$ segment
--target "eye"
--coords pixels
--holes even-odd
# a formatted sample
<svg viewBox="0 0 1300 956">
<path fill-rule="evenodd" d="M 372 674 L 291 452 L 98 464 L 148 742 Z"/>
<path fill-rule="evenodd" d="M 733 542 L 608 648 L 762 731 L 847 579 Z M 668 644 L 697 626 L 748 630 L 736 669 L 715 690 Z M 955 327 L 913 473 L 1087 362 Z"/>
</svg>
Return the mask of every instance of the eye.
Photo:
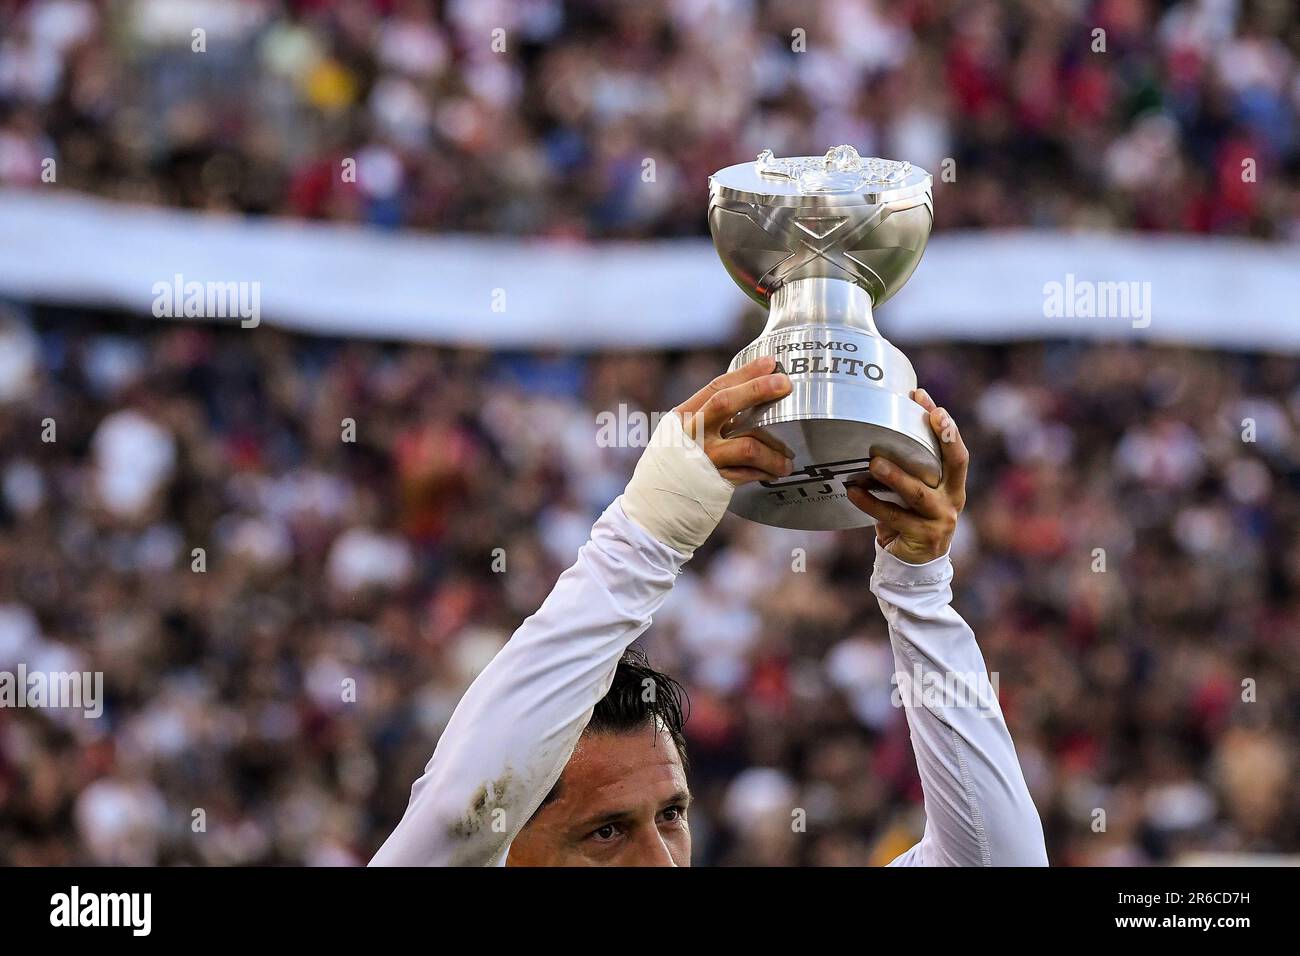
<svg viewBox="0 0 1300 956">
<path fill-rule="evenodd" d="M 590 834 L 590 838 L 600 842 L 610 842 L 618 837 L 620 831 L 617 825 L 611 823 L 603 826 L 595 830 Z"/>
<path fill-rule="evenodd" d="M 667 808 L 662 812 L 662 817 L 665 822 L 672 823 L 684 822 L 686 815 L 686 807 L 679 805 L 675 805 Z"/>
</svg>

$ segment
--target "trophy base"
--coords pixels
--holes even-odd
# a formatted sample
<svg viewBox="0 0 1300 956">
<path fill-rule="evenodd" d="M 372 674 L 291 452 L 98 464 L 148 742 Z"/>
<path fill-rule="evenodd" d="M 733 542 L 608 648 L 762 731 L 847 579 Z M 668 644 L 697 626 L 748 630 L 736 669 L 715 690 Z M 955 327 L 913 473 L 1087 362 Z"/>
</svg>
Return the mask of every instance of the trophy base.
<svg viewBox="0 0 1300 956">
<path fill-rule="evenodd" d="M 790 476 L 769 482 L 752 482 L 736 489 L 729 510 L 744 517 L 766 525 L 801 530 L 835 530 L 875 525 L 875 519 L 859 509 L 848 499 L 846 487 L 860 485 L 879 497 L 905 506 L 895 493 L 875 480 L 868 471 L 871 456 L 884 456 L 933 487 L 938 485 L 943 470 L 939 444 L 929 426 L 927 410 L 907 397 L 876 388 L 837 388 L 834 416 L 803 413 L 796 417 L 781 416 L 782 409 L 803 405 L 800 386 L 813 384 L 795 381 L 795 393 L 755 413 L 746 420 L 737 420 L 726 434 L 733 435 L 764 433 L 794 452 L 794 471 Z"/>
</svg>

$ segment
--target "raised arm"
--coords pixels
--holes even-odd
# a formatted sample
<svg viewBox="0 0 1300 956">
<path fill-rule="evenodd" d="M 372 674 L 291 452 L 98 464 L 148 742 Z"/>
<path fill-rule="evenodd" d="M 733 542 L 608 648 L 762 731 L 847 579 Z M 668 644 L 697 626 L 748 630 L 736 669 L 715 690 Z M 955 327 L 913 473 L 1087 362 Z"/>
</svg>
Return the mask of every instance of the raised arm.
<svg viewBox="0 0 1300 956">
<path fill-rule="evenodd" d="M 623 495 L 598 520 L 576 563 L 563 574 L 538 612 L 527 619 L 476 679 L 458 705 L 413 793 L 402 820 L 372 860 L 372 865 L 495 865 L 503 862 L 511 844 L 560 776 L 596 705 L 608 690 L 621 654 L 648 626 L 684 564 L 718 524 L 738 483 L 790 473 L 789 459 L 762 443 L 720 437 L 721 425 L 738 411 L 788 393 L 788 377 L 771 374 L 771 358 L 720 377 L 662 420 Z"/>
<path fill-rule="evenodd" d="M 926 825 L 922 841 L 890 865 L 1039 866 L 1047 864 L 1041 824 L 1023 777 L 1017 756 L 973 632 L 950 605 L 952 566 L 946 555 L 920 566 L 902 562 L 879 545 L 872 586 L 888 624 L 898 680 L 898 693 L 905 710 L 924 793 Z"/>
<path fill-rule="evenodd" d="M 607 690 L 622 652 L 651 624 L 651 617 L 666 596 L 687 557 L 655 539 L 625 516 L 620 498 L 601 516 L 574 564 L 560 578 L 540 609 L 527 619 L 471 685 L 457 707 L 421 777 L 416 782 L 404 817 L 373 859 L 371 865 L 492 865 L 501 861 L 508 846 L 558 778 L 597 702 Z"/>
<path fill-rule="evenodd" d="M 1025 783 L 1015 750 L 972 630 L 951 606 L 952 565 L 947 554 L 958 515 L 964 507 L 968 454 L 953 420 L 921 390 L 913 396 L 930 410 L 931 424 L 941 439 L 945 476 L 940 488 L 931 489 L 893 463 L 875 457 L 871 463 L 872 474 L 899 494 L 909 507 L 903 508 L 856 489 L 849 492 L 856 505 L 877 518 L 877 554 L 871 586 L 888 624 L 901 702 L 904 707 L 923 788 L 927 822 L 922 840 L 890 865 L 1047 866 L 1041 823 Z"/>
</svg>

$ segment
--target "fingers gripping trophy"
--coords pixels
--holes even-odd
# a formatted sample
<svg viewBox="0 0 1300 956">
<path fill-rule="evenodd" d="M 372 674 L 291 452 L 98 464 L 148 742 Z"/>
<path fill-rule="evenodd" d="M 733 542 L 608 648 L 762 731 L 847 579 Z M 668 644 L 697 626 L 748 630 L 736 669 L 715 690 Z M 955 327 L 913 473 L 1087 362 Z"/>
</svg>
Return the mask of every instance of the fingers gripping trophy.
<svg viewBox="0 0 1300 956">
<path fill-rule="evenodd" d="M 770 310 L 762 335 L 734 358 L 731 369 L 770 354 L 792 382 L 790 395 L 744 413 L 732 422 L 728 435 L 754 434 L 783 446 L 794 456 L 794 472 L 786 478 L 747 484 L 736 490 L 729 510 L 767 525 L 806 530 L 841 529 L 876 523 L 849 501 L 846 487 L 860 484 L 887 501 L 902 502 L 867 472 L 872 455 L 883 455 L 935 488 L 943 475 L 940 449 L 924 408 L 910 397 L 918 382 L 910 361 L 877 331 L 873 309 L 891 298 L 913 273 L 925 248 L 933 222 L 931 175 L 908 163 L 860 156 L 852 146 L 837 146 L 820 157 L 776 158 L 766 149 L 755 162 L 729 166 L 710 177 L 709 222 L 714 245 L 730 276 L 753 298 Z"/>
</svg>

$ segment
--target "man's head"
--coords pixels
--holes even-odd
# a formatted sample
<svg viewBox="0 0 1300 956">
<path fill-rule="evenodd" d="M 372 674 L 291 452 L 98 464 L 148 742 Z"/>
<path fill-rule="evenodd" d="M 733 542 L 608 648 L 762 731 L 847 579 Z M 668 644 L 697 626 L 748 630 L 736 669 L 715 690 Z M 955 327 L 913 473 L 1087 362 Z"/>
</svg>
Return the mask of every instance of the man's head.
<svg viewBox="0 0 1300 956">
<path fill-rule="evenodd" d="M 652 669 L 642 655 L 628 650 L 618 664 L 610 689 L 595 707 L 591 718 L 557 784 L 512 844 L 507 863 L 515 865 L 689 866 L 691 848 L 687 809 L 690 800 L 685 773 L 683 689 L 675 680 Z"/>
</svg>

